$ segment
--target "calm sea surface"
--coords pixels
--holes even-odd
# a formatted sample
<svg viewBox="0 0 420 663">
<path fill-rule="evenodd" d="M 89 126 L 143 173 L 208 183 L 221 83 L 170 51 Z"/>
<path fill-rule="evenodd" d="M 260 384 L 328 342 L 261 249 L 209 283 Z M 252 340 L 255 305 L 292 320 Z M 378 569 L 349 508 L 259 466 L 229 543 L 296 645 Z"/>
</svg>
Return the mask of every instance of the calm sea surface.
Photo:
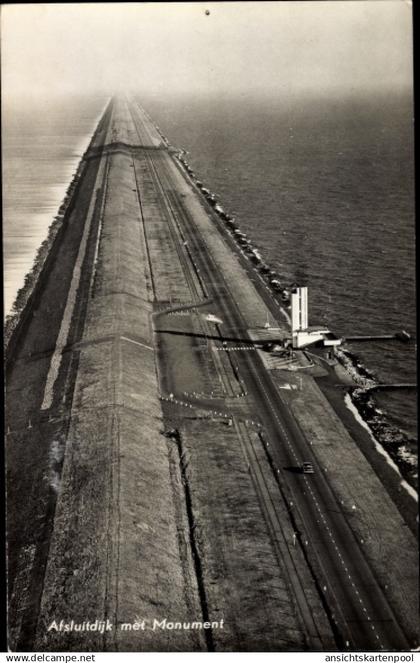
<svg viewBox="0 0 420 663">
<path fill-rule="evenodd" d="M 3 245 L 4 267 L 4 303 L 5 315 L 9 312 L 18 290 L 23 284 L 24 277 L 32 265 L 37 249 L 46 236 L 48 227 L 57 212 L 73 174 L 89 141 L 106 102 L 105 98 L 92 99 L 71 97 L 67 99 L 29 100 L 10 101 L 3 105 L 2 125 L 3 131 Z"/>
<path fill-rule="evenodd" d="M 392 333 L 403 328 L 415 334 L 414 196 L 412 108 L 410 99 L 386 97 L 366 100 L 276 99 L 168 99 L 164 101 L 150 98 L 140 100 L 172 144 L 187 150 L 190 164 L 209 189 L 217 193 L 223 207 L 235 215 L 239 223 L 287 284 L 294 281 L 309 287 L 310 324 L 325 323 L 338 334 Z M 59 205 L 79 159 L 88 142 L 106 98 L 65 100 L 29 108 L 4 109 L 4 215 L 5 307 L 7 312 Z M 351 346 L 374 376 L 385 382 L 416 382 L 414 346 L 394 343 L 376 343 Z M 416 437 L 416 398 L 413 392 L 383 393 L 378 400 L 393 422 L 412 437 Z"/>
</svg>

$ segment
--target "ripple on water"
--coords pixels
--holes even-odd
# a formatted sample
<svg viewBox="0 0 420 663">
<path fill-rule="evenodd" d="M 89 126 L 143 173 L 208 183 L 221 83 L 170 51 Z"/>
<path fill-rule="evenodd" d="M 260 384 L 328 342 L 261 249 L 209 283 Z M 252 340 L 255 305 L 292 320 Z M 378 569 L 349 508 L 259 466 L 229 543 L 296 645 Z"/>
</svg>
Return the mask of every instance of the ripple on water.
<svg viewBox="0 0 420 663">
<path fill-rule="evenodd" d="M 18 289 L 22 286 L 25 275 L 31 267 L 38 248 L 47 235 L 47 230 L 62 201 L 73 174 L 87 145 L 106 102 L 104 97 L 81 99 L 77 98 L 64 99 L 32 100 L 29 112 L 27 105 L 13 103 L 13 109 L 4 104 L 3 129 L 3 187 L 4 307 L 6 315 L 10 310 Z"/>
</svg>

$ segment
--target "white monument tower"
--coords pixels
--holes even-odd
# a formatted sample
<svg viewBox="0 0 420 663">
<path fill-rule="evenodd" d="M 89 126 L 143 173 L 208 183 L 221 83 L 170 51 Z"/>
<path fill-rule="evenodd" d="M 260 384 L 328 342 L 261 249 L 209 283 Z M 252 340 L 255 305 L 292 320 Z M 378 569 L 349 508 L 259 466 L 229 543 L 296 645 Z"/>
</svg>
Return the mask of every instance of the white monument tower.
<svg viewBox="0 0 420 663">
<path fill-rule="evenodd" d="M 291 295 L 292 328 L 292 335 L 294 336 L 295 332 L 299 331 L 306 330 L 308 326 L 308 308 L 307 287 L 298 287 Z"/>
<path fill-rule="evenodd" d="M 335 346 L 341 344 L 341 340 L 327 329 L 322 327 L 309 327 L 308 322 L 308 296 L 307 287 L 297 287 L 291 294 L 291 315 L 292 337 L 292 344 L 293 348 L 300 348 L 321 343 L 325 346 Z"/>
</svg>

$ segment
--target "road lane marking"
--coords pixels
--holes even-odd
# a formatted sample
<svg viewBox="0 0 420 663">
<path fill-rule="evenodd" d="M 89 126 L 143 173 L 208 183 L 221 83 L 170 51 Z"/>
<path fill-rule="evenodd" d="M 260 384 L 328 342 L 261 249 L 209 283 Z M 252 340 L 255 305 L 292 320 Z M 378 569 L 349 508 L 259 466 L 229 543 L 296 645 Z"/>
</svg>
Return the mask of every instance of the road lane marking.
<svg viewBox="0 0 420 663">
<path fill-rule="evenodd" d="M 254 375 L 257 379 L 266 398 L 268 404 L 272 412 L 282 431 L 288 445 L 292 451 L 294 457 L 297 459 L 297 456 L 290 442 L 289 437 L 286 432 L 283 425 L 278 416 L 271 402 L 271 400 L 259 376 L 254 371 Z M 323 522 L 326 523 L 326 520 L 312 489 L 308 483 L 309 491 Z M 338 552 L 338 556 L 342 564 L 344 569 L 347 573 L 348 577 L 351 581 L 352 586 L 355 588 L 355 593 L 359 595 L 358 591 L 350 573 L 348 573 L 348 569 L 340 552 Z M 330 538 L 338 551 L 331 529 L 327 525 L 326 529 Z M 359 597 L 359 601 L 363 607 L 363 611 L 367 614 L 367 610 L 363 603 L 363 600 Z M 368 616 L 369 621 L 372 619 Z M 380 649 L 383 649 L 382 644 Z M 307 480 L 306 476 L 304 480 Z"/>
</svg>

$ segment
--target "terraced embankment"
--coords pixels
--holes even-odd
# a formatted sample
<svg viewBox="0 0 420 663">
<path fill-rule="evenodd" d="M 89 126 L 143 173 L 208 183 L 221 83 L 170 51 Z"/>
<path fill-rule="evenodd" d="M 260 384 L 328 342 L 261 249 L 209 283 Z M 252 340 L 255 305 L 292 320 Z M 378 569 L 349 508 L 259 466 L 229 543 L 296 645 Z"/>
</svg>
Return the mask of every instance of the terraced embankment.
<svg viewBox="0 0 420 663">
<path fill-rule="evenodd" d="M 81 166 L 82 176 L 67 207 L 67 211 L 44 263 L 43 268 L 20 316 L 9 341 L 6 368 L 7 393 L 6 398 L 7 440 L 6 451 L 7 473 L 7 511 L 9 626 L 10 643 L 12 647 L 29 647 L 35 627 L 57 496 L 57 484 L 60 473 L 68 425 L 72 394 L 71 384 L 77 369 L 77 353 L 62 352 L 62 369 L 56 384 L 60 392 L 50 413 L 42 409 L 47 377 L 62 324 L 68 294 L 73 279 L 75 263 L 80 265 L 82 283 L 88 280 L 94 253 L 94 242 L 87 242 L 84 256 L 78 256 L 86 219 L 86 210 L 103 196 L 102 185 L 98 178 L 100 162 L 84 160 Z M 85 290 L 80 289 L 72 314 L 67 340 L 67 345 L 79 338 L 85 316 L 87 299 Z M 105 113 L 91 143 L 105 140 L 113 111 L 110 106 Z M 98 221 L 95 213 L 93 228 Z"/>
<path fill-rule="evenodd" d="M 291 366 L 308 372 L 299 391 L 297 374 L 285 362 L 269 368 L 251 339 L 262 336 L 267 319 L 280 337 L 288 332 L 283 311 L 268 297 L 210 208 L 145 113 L 133 102 L 114 100 L 85 157 L 86 174 L 75 197 L 72 214 L 66 218 L 58 250 L 37 286 L 35 307 L 26 310 L 28 324 L 14 337 L 8 377 L 8 504 L 10 601 L 9 622 L 12 649 L 104 651 L 285 651 L 348 649 L 397 649 L 416 642 L 416 543 L 390 499 L 379 500 L 384 488 L 314 383 L 310 361 Z M 60 621 L 78 624 L 109 619 L 110 630 L 55 630 Z M 373 536 L 364 544 L 368 510 L 382 532 L 379 549 Z M 295 472 L 298 464 L 309 457 L 318 471 L 311 481 Z M 396 543 L 404 549 L 404 572 L 390 559 Z M 185 623 L 186 628 L 152 628 L 154 620 Z M 359 495 L 357 516 L 347 511 L 356 490 Z M 212 629 L 188 628 L 191 622 L 212 623 Z M 386 583 L 384 562 L 394 565 Z M 339 457 L 345 472 L 333 471 Z"/>
</svg>

